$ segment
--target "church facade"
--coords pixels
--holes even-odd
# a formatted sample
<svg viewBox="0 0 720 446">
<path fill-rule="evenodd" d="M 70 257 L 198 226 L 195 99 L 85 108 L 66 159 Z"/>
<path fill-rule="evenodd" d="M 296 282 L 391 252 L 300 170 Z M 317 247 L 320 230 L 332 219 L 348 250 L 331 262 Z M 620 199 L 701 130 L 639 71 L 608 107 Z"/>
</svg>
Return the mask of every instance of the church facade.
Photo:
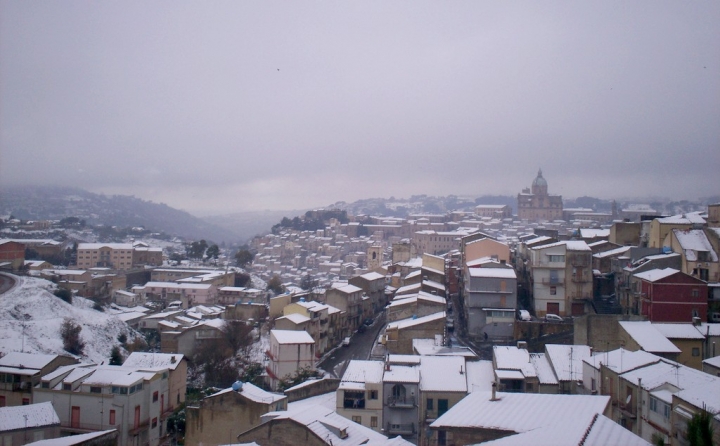
<svg viewBox="0 0 720 446">
<path fill-rule="evenodd" d="M 536 221 L 546 221 L 559 220 L 563 218 L 563 209 L 562 196 L 548 194 L 548 186 L 547 182 L 543 177 L 540 169 L 537 176 L 534 180 L 531 188 L 526 188 L 517 196 L 518 208 L 518 216 L 521 220 Z"/>
</svg>

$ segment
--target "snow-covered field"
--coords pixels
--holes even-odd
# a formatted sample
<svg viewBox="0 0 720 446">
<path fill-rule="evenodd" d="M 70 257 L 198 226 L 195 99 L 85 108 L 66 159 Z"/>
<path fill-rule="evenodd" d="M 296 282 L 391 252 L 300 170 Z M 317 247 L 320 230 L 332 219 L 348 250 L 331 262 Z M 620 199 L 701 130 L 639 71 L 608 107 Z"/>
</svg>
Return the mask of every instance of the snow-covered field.
<svg viewBox="0 0 720 446">
<path fill-rule="evenodd" d="M 112 347 L 119 344 L 117 337 L 125 332 L 130 340 L 134 337 L 129 327 L 116 316 L 93 310 L 93 302 L 84 298 L 74 297 L 72 306 L 51 293 L 57 287 L 47 280 L 28 277 L 16 277 L 17 285 L 5 294 L 0 295 L 0 352 L 22 351 L 33 353 L 56 354 L 69 354 L 64 350 L 60 332 L 62 323 L 67 317 L 83 327 L 79 337 L 86 343 L 82 360 L 97 363 L 108 361 Z"/>
</svg>

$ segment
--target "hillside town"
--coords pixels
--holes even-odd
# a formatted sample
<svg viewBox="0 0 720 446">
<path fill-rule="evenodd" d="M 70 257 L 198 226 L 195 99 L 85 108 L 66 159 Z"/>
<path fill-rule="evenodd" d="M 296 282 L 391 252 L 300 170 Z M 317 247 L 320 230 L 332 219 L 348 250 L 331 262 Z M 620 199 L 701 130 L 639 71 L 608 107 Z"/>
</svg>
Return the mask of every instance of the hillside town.
<svg viewBox="0 0 720 446">
<path fill-rule="evenodd" d="M 669 445 L 720 444 L 720 203 L 678 214 L 665 214 L 646 204 L 609 209 L 565 208 L 540 171 L 516 196 L 516 206 L 478 203 L 470 210 L 409 214 L 405 217 L 348 213 L 340 209 L 319 209 L 281 222 L 238 249 L 226 249 L 205 240 L 184 240 L 138 228 L 127 230 L 122 240 L 106 242 L 77 218 L 64 221 L 24 221 L 6 216 L 0 238 L 0 305 L 7 305 L 0 356 L 0 443 L 4 445 L 389 445 Z M 99 330 L 110 334 L 105 354 L 88 348 L 90 324 L 67 315 L 50 349 L 51 330 L 41 330 L 55 316 L 79 306 L 108 324 Z M 32 311 L 15 311 L 30 295 L 53 302 L 53 310 L 40 318 Z"/>
</svg>

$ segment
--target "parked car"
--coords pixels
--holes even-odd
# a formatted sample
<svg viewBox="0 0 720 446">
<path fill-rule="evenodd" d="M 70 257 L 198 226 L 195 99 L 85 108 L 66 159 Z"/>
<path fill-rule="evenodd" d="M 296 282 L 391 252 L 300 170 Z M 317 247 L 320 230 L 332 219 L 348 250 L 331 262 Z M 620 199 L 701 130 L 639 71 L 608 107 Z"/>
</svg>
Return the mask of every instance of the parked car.
<svg viewBox="0 0 720 446">
<path fill-rule="evenodd" d="M 342 346 L 345 347 L 349 346 L 350 344 L 351 338 L 349 337 L 345 337 L 342 342 Z"/>
<path fill-rule="evenodd" d="M 532 320 L 532 316 L 530 315 L 529 311 L 520 309 L 519 311 L 518 309 L 518 320 L 525 321 L 530 321 Z"/>
<path fill-rule="evenodd" d="M 545 321 L 548 322 L 564 322 L 564 319 L 561 317 L 557 315 L 553 314 L 546 314 L 544 318 Z"/>
<path fill-rule="evenodd" d="M 374 320 L 371 318 L 366 318 L 363 322 L 364 325 L 369 326 L 373 324 Z"/>
</svg>

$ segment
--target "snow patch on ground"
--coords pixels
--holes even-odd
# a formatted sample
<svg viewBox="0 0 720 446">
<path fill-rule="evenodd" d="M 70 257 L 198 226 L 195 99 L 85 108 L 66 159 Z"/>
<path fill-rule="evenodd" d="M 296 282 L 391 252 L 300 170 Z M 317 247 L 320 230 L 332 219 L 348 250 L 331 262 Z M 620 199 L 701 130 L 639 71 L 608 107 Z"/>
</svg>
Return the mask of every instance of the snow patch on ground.
<svg viewBox="0 0 720 446">
<path fill-rule="evenodd" d="M 60 332 L 62 323 L 67 318 L 82 326 L 80 337 L 86 344 L 81 360 L 97 363 L 108 361 L 112 347 L 119 344 L 117 338 L 122 333 L 127 334 L 129 339 L 136 337 L 130 328 L 116 316 L 92 309 L 93 301 L 79 297 L 74 297 L 72 305 L 53 295 L 52 291 L 56 288 L 55 284 L 44 279 L 14 276 L 18 282 L 16 286 L 0 297 L 0 352 L 5 353 L 16 351 L 47 354 L 69 354 L 64 350 Z"/>
</svg>

